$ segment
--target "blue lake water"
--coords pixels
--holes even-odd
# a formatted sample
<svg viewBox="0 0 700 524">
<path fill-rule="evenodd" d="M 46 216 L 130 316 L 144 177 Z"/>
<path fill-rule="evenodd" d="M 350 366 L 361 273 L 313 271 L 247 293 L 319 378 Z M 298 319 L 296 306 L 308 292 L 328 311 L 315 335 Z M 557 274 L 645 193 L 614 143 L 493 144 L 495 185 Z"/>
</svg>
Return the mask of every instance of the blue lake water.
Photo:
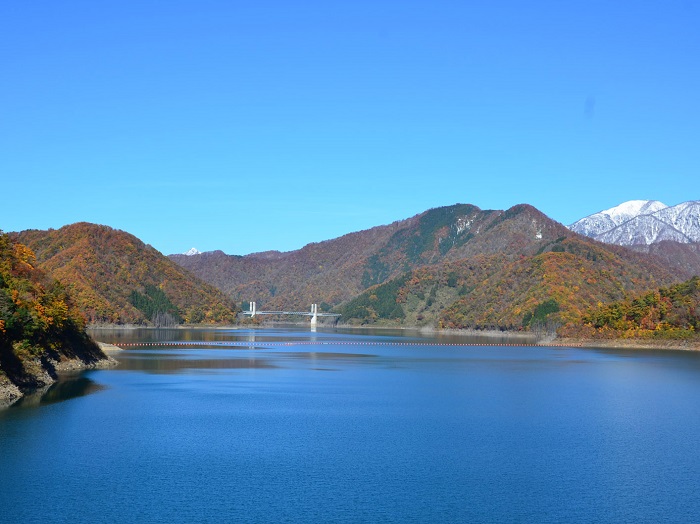
<svg viewBox="0 0 700 524">
<path fill-rule="evenodd" d="M 131 347 L 117 356 L 120 367 L 67 377 L 45 394 L 0 412 L 0 522 L 693 522 L 700 514 L 700 354 L 687 352 L 617 351 L 565 348 L 447 345 L 463 339 L 414 337 L 406 335 L 280 330 L 146 330 L 98 333 L 96 338 L 109 342 L 157 344 Z"/>
</svg>

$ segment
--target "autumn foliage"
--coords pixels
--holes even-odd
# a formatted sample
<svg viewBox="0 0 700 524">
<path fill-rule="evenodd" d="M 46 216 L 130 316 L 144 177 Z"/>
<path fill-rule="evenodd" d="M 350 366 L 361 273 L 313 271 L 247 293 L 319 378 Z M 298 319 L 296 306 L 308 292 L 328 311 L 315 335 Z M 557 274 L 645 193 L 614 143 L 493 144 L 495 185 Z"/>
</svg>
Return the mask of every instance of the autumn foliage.
<svg viewBox="0 0 700 524">
<path fill-rule="evenodd" d="M 585 314 L 582 319 L 583 323 L 581 327 L 571 326 L 565 331 L 568 336 L 585 336 L 591 338 L 685 338 L 697 337 L 700 332 L 700 277 L 695 277 L 685 282 L 635 295 L 627 299 L 606 304 L 599 303 Z"/>
<path fill-rule="evenodd" d="M 395 325 L 508 330 L 529 330 L 544 323 L 554 326 L 581 325 L 589 309 L 597 304 L 620 301 L 636 293 L 672 284 L 693 275 L 692 257 L 686 260 L 690 263 L 675 266 L 656 256 L 637 252 L 618 246 L 606 245 L 577 235 L 529 205 L 518 205 L 504 211 L 484 210 L 464 203 L 430 210 L 405 220 L 311 245 L 288 253 L 271 252 L 231 257 L 219 251 L 190 257 L 175 255 L 170 258 L 240 301 L 257 300 L 258 306 L 270 309 L 305 309 L 310 303 L 325 303 L 342 315 L 342 321 L 357 324 L 381 323 Z"/>
<path fill-rule="evenodd" d="M 370 287 L 398 278 L 407 272 L 435 264 L 464 260 L 479 255 L 494 255 L 506 253 L 513 255 L 532 255 L 549 242 L 570 233 L 565 227 L 551 220 L 531 206 L 519 205 L 505 211 L 483 210 L 468 204 L 458 204 L 429 210 L 413 217 L 390 224 L 348 234 L 338 238 L 308 245 L 298 250 L 283 253 L 269 252 L 238 256 L 215 252 L 193 256 L 171 255 L 170 258 L 202 279 L 227 293 L 237 302 L 256 300 L 259 306 L 268 309 L 307 309 L 310 304 L 324 302 L 332 306 L 346 304 Z"/>
<path fill-rule="evenodd" d="M 34 250 L 40 267 L 64 284 L 74 298 L 75 302 L 90 323 L 143 324 L 151 322 L 154 314 L 165 313 L 189 323 L 221 323 L 234 321 L 236 310 L 230 299 L 213 287 L 202 282 L 132 235 L 109 227 L 86 223 L 77 223 L 55 230 L 44 231 L 30 230 L 15 234 L 14 238 Z M 158 311 L 158 304 L 165 304 L 165 311 Z"/>
<path fill-rule="evenodd" d="M 38 269 L 34 253 L 27 246 L 12 242 L 8 236 L 0 232 L 0 371 L 13 372 L 21 378 L 26 361 L 42 358 L 51 353 L 92 355 L 96 358 L 103 357 L 99 349 L 85 334 L 85 318 L 76 306 L 64 286 Z"/>
<path fill-rule="evenodd" d="M 636 264 L 593 242 L 573 236 L 552 241 L 539 254 L 514 256 L 509 254 L 478 255 L 462 260 L 422 267 L 384 284 L 372 287 L 338 310 L 347 318 L 363 324 L 392 319 L 411 325 L 428 324 L 448 328 L 527 330 L 536 322 L 550 321 L 560 325 L 579 324 L 590 307 L 598 303 L 624 299 L 627 295 L 673 281 L 673 277 L 661 268 Z"/>
</svg>

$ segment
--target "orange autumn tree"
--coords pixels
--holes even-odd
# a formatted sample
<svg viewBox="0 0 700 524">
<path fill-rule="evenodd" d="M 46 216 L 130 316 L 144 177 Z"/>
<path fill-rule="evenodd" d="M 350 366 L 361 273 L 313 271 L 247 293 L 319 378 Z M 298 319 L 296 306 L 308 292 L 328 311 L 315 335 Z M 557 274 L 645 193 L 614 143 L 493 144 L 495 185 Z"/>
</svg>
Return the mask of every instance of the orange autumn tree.
<svg viewBox="0 0 700 524">
<path fill-rule="evenodd" d="M 91 351 L 95 349 L 94 343 L 85 334 L 85 320 L 73 303 L 61 283 L 48 277 L 43 271 L 37 269 L 34 254 L 31 249 L 21 244 L 11 242 L 7 235 L 0 232 L 0 365 L 13 357 L 35 357 L 43 355 L 48 351 L 69 348 L 74 351 L 87 346 Z"/>
</svg>

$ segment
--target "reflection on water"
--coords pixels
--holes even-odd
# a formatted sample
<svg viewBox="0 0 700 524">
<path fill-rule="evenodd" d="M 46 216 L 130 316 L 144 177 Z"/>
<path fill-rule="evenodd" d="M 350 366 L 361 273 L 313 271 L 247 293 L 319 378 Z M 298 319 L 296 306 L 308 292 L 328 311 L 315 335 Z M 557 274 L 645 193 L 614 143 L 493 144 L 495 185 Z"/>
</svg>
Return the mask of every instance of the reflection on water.
<svg viewBox="0 0 700 524">
<path fill-rule="evenodd" d="M 534 344 L 534 338 L 528 335 L 498 334 L 457 334 L 444 332 L 422 333 L 418 330 L 411 329 L 363 328 L 326 328 L 320 327 L 315 331 L 310 331 L 306 328 L 290 329 L 272 329 L 268 328 L 242 329 L 228 328 L 224 329 L 132 328 L 94 328 L 89 330 L 90 335 L 97 340 L 114 344 L 186 342 L 237 342 L 264 343 L 284 341 L 344 341 L 351 340 L 396 341 L 435 342 L 441 344 Z"/>
<path fill-rule="evenodd" d="M 376 357 L 376 355 L 357 353 L 320 352 L 286 352 L 281 354 L 288 358 L 309 359 L 314 359 L 347 360 L 352 359 L 352 360 Z"/>
<path fill-rule="evenodd" d="M 122 354 L 116 355 L 120 364 L 117 370 L 134 371 L 144 371 L 152 373 L 175 373 L 187 370 L 223 369 L 273 369 L 278 367 L 267 360 L 252 358 L 192 358 L 190 352 L 174 353 L 159 351 L 142 352 L 138 351 L 129 351 Z"/>
<path fill-rule="evenodd" d="M 13 408 L 20 408 L 35 407 L 59 402 L 79 397 L 100 391 L 106 389 L 92 380 L 84 376 L 70 376 L 61 378 L 51 386 L 38 390 L 23 397 L 17 402 L 10 407 Z"/>
<path fill-rule="evenodd" d="M 177 373 L 204 370 L 278 369 L 295 365 L 294 362 L 323 361 L 350 363 L 371 359 L 377 359 L 376 355 L 361 353 L 348 353 L 317 351 L 304 352 L 296 351 L 243 351 L 228 347 L 224 349 L 191 349 L 176 351 L 170 349 L 164 350 L 129 350 L 113 355 L 120 361 L 116 371 L 143 371 L 151 373 Z"/>
<path fill-rule="evenodd" d="M 475 339 L 429 336 L 408 332 L 328 330 L 151 330 L 95 332 L 98 340 L 115 343 L 129 341 L 150 343 L 113 353 L 120 366 L 69 378 L 19 405 L 26 406 L 85 395 L 106 385 L 103 392 L 37 409 L 10 409 L 0 412 L 0 470 L 8 480 L 0 491 L 1 522 L 292 522 L 618 522 L 694 522 L 700 512 L 700 455 L 696 451 L 700 430 L 700 353 L 596 350 L 515 346 L 463 346 Z M 202 344 L 176 345 L 180 340 Z"/>
<path fill-rule="evenodd" d="M 121 343 L 190 342 L 228 342 L 232 341 L 245 342 L 273 342 L 281 340 L 308 339 L 317 340 L 316 332 L 311 332 L 307 329 L 289 330 L 259 329 L 237 329 L 233 328 L 219 329 L 204 329 L 190 328 L 186 329 L 170 328 L 93 328 L 88 330 L 91 336 L 97 340 L 108 342 L 117 345 Z M 319 331 L 317 336 L 322 337 L 341 332 L 333 330 L 327 332 Z"/>
</svg>

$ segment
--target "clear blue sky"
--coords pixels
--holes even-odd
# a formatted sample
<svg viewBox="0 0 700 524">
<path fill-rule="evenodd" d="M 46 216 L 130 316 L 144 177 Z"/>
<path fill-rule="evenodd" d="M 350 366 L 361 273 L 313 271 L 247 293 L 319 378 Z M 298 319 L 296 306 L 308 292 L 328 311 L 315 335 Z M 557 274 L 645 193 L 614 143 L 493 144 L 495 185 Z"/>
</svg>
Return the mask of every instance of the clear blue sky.
<svg viewBox="0 0 700 524">
<path fill-rule="evenodd" d="M 493 210 L 527 202 L 564 224 L 630 199 L 657 199 L 671 205 L 700 197 L 700 4 L 694 1 L 397 1 L 104 1 L 4 0 L 0 7 L 0 230 L 57 228 L 76 221 L 98 222 L 132 233 L 166 254 L 197 248 L 239 254 L 272 249 L 287 250 L 414 215 L 429 208 L 462 202 Z"/>
</svg>

